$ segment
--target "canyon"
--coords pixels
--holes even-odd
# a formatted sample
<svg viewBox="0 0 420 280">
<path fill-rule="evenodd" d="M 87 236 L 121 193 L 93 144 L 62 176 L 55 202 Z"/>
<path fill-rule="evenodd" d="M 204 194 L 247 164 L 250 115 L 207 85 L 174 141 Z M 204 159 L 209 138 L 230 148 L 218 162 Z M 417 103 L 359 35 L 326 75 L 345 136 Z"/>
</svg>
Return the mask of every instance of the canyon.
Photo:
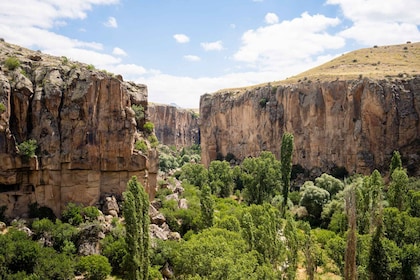
<svg viewBox="0 0 420 280">
<path fill-rule="evenodd" d="M 180 108 L 172 105 L 149 103 L 148 110 L 148 118 L 155 124 L 155 133 L 159 141 L 163 144 L 169 146 L 175 146 L 177 149 L 194 145 L 199 145 L 200 141 L 199 118 L 197 110 Z"/>
</svg>

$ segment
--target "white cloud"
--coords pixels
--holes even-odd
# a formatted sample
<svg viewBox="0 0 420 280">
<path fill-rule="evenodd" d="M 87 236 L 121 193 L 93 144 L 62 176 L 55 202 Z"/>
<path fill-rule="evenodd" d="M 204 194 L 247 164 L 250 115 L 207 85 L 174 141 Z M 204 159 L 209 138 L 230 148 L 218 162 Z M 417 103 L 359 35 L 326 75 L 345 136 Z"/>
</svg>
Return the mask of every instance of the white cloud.
<svg viewBox="0 0 420 280">
<path fill-rule="evenodd" d="M 118 26 L 118 25 L 117 21 L 115 17 L 109 17 L 107 21 L 103 23 L 104 25 L 104 26 L 112 28 L 117 28 Z"/>
<path fill-rule="evenodd" d="M 242 44 L 240 48 L 233 56 L 234 60 L 245 62 L 249 65 L 261 70 L 276 70 L 296 64 L 304 64 L 313 61 L 313 56 L 322 54 L 328 50 L 342 48 L 345 44 L 345 40 L 340 36 L 327 34 L 327 29 L 339 24 L 340 20 L 336 18 L 330 18 L 323 15 L 310 15 L 305 12 L 301 16 L 290 21 L 285 21 L 245 32 L 242 37 Z"/>
<path fill-rule="evenodd" d="M 202 59 L 198 56 L 194 55 L 185 55 L 184 58 L 185 59 L 189 61 L 196 62 L 201 60 Z"/>
<path fill-rule="evenodd" d="M 115 55 L 120 56 L 127 56 L 127 53 L 122 49 L 118 47 L 116 47 L 114 48 L 112 53 Z"/>
<path fill-rule="evenodd" d="M 372 0 L 327 0 L 326 4 L 335 5 L 339 5 L 342 11 L 344 16 L 354 23 L 340 33 L 344 37 L 355 40 L 359 43 L 366 45 L 375 45 L 398 44 L 404 43 L 407 41 L 420 41 L 420 33 L 417 26 L 420 25 L 420 2 L 417 0 L 402 0 L 394 1 Z"/>
<path fill-rule="evenodd" d="M 267 13 L 265 17 L 265 22 L 268 24 L 274 24 L 279 22 L 279 20 L 278 16 L 274 13 Z"/>
<path fill-rule="evenodd" d="M 188 36 L 184 34 L 174 34 L 173 37 L 178 43 L 188 43 L 190 40 Z"/>
<path fill-rule="evenodd" d="M 202 46 L 204 50 L 209 51 L 218 51 L 223 50 L 223 45 L 222 41 L 218 40 L 220 41 L 210 42 L 205 42 L 201 43 L 201 47 Z"/>
</svg>

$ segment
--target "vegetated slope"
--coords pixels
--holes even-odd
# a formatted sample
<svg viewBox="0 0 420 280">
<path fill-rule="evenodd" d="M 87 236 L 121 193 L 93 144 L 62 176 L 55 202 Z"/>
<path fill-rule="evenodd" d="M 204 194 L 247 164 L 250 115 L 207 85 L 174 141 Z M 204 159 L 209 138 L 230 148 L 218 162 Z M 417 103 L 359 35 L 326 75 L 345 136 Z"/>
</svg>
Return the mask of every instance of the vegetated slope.
<svg viewBox="0 0 420 280">
<path fill-rule="evenodd" d="M 270 82 L 271 86 L 287 85 L 309 80 L 313 81 L 326 81 L 359 79 L 361 77 L 367 77 L 371 79 L 379 79 L 402 78 L 411 77 L 420 75 L 420 42 L 410 43 L 396 45 L 382 46 L 374 46 L 370 48 L 366 48 L 353 51 L 343 54 L 326 63 L 283 80 Z M 242 92 L 266 85 L 266 83 L 257 85 L 239 88 L 224 89 L 217 92 L 234 91 L 238 93 Z"/>
<path fill-rule="evenodd" d="M 200 126 L 202 154 L 203 163 L 208 164 L 211 160 L 232 155 L 241 160 L 249 156 L 255 156 L 264 150 L 268 150 L 279 156 L 281 136 L 285 132 L 291 132 L 295 137 L 295 151 L 292 161 L 317 174 L 323 171 L 330 171 L 337 167 L 344 167 L 350 172 L 370 173 L 375 167 L 385 171 L 393 151 L 400 150 L 407 165 L 413 174 L 417 172 L 420 150 L 419 146 L 420 134 L 419 118 L 420 110 L 420 87 L 419 66 L 420 42 L 395 46 L 377 47 L 352 52 L 339 57 L 330 62 L 286 80 L 244 88 L 220 90 L 214 94 L 202 95 L 200 103 Z"/>
<path fill-rule="evenodd" d="M 97 70 L 93 66 L 71 61 L 66 57 L 55 57 L 0 41 L 0 206 L 7 206 L 6 214 L 12 216 L 21 215 L 26 212 L 29 204 L 34 203 L 52 208 L 57 215 L 69 201 L 90 205 L 97 203 L 103 193 L 119 195 L 124 191 L 128 180 L 135 175 L 142 178 L 142 182 L 152 196 L 155 188 L 157 168 L 157 153 L 153 152 L 135 150 L 135 142 L 146 141 L 151 134 L 143 129 L 146 118 L 137 118 L 131 106 L 135 104 L 147 109 L 147 86 L 123 81 L 121 76 Z"/>
</svg>

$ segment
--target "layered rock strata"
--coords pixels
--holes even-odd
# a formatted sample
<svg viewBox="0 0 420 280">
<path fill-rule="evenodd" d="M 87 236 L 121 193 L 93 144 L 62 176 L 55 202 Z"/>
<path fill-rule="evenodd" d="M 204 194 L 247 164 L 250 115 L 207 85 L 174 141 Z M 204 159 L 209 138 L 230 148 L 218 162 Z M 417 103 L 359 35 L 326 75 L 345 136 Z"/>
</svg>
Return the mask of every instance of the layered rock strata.
<svg viewBox="0 0 420 280">
<path fill-rule="evenodd" d="M 203 163 L 207 165 L 216 158 L 230 154 L 241 160 L 250 156 L 257 156 L 261 151 L 268 150 L 279 156 L 282 134 L 287 131 L 294 134 L 294 149 L 293 162 L 317 173 L 329 171 L 336 167 L 345 167 L 349 173 L 368 173 L 377 168 L 383 171 L 388 169 L 389 161 L 394 150 L 400 151 L 410 172 L 419 173 L 418 165 L 420 161 L 420 126 L 419 122 L 420 104 L 420 77 L 413 78 L 374 80 L 370 79 L 340 80 L 321 82 L 306 81 L 294 84 L 275 87 L 268 85 L 249 90 L 229 90 L 202 96 L 200 102 L 200 124 L 202 156 Z"/>
<path fill-rule="evenodd" d="M 148 138 L 141 128 L 145 120 L 136 120 L 135 114 L 131 107 L 132 104 L 142 105 L 147 111 L 147 86 L 122 81 L 122 76 L 117 76 L 93 69 L 93 67 L 70 61 L 66 57 L 58 58 L 20 48 L 0 41 L 0 104 L 0 151 L 0 206 L 7 206 L 6 216 L 24 215 L 28 210 L 28 205 L 32 203 L 49 207 L 58 215 L 69 201 L 86 205 L 94 205 L 105 195 L 120 195 L 125 190 L 127 182 L 132 176 L 137 176 L 148 192 L 150 196 L 154 196 L 158 166 L 157 152 L 153 150 L 143 153 L 134 149 L 135 141 Z M 36 156 L 28 157 L 19 152 L 19 144 L 33 138 L 37 143 Z M 19 62 L 16 67 L 10 66 L 10 58 L 16 58 Z"/>
<path fill-rule="evenodd" d="M 177 148 L 191 146 L 194 144 L 200 144 L 199 122 L 198 113 L 191 109 L 182 109 L 171 105 L 153 104 L 149 104 L 148 110 L 149 118 L 155 125 L 155 133 L 159 141 L 165 145 L 170 146 L 176 146 Z"/>
</svg>

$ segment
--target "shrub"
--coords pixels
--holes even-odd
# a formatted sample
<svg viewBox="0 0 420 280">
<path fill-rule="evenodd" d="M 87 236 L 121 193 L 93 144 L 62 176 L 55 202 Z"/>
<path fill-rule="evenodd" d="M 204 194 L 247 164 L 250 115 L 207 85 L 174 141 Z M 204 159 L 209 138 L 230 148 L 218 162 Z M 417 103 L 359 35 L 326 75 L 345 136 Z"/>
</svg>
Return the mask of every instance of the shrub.
<svg viewBox="0 0 420 280">
<path fill-rule="evenodd" d="M 82 213 L 86 220 L 91 221 L 95 220 L 100 214 L 100 213 L 97 207 L 93 206 L 87 206 L 82 209 Z"/>
<path fill-rule="evenodd" d="M 159 144 L 159 142 L 156 136 L 154 135 L 150 135 L 148 138 L 148 139 L 150 143 L 152 148 L 156 148 Z"/>
<path fill-rule="evenodd" d="M 91 71 L 95 69 L 95 66 L 92 64 L 90 64 L 86 67 L 88 68 L 86 69 Z"/>
<path fill-rule="evenodd" d="M 268 102 L 266 98 L 261 98 L 263 99 L 260 99 L 259 103 L 262 108 L 265 108 L 267 103 Z"/>
<path fill-rule="evenodd" d="M 139 105 L 133 104 L 131 107 L 135 113 L 135 118 L 137 123 L 138 123 L 142 120 L 143 120 L 145 116 L 144 111 L 144 107 L 141 105 Z"/>
<path fill-rule="evenodd" d="M 154 129 L 154 124 L 151 122 L 146 122 L 143 127 L 145 131 L 145 132 L 150 133 L 152 133 Z"/>
<path fill-rule="evenodd" d="M 146 153 L 148 149 L 146 142 L 143 140 L 140 140 L 136 141 L 135 145 L 135 149 L 140 151 L 144 153 Z"/>
<path fill-rule="evenodd" d="M 0 114 L 1 114 L 6 111 L 6 106 L 2 103 L 0 103 Z"/>
<path fill-rule="evenodd" d="M 12 71 L 13 70 L 14 70 L 20 66 L 20 61 L 15 57 L 10 57 L 5 60 L 5 65 L 8 69 Z"/>
<path fill-rule="evenodd" d="M 110 274 L 112 269 L 110 264 L 108 260 L 105 256 L 97 255 L 91 255 L 87 256 L 81 257 L 77 267 L 80 272 L 85 273 L 85 279 L 94 280 L 104 280 Z"/>
<path fill-rule="evenodd" d="M 83 222 L 82 211 L 82 207 L 72 202 L 68 203 L 62 213 L 62 219 L 63 221 L 75 226 L 76 226 Z"/>
<path fill-rule="evenodd" d="M 32 139 L 28 139 L 30 140 L 25 141 L 18 145 L 18 154 L 19 154 L 25 157 L 30 158 L 35 156 L 35 152 L 37 148 L 37 144 L 36 140 Z"/>
<path fill-rule="evenodd" d="M 68 64 L 69 60 L 66 56 L 62 56 L 62 64 L 64 65 Z"/>
</svg>

